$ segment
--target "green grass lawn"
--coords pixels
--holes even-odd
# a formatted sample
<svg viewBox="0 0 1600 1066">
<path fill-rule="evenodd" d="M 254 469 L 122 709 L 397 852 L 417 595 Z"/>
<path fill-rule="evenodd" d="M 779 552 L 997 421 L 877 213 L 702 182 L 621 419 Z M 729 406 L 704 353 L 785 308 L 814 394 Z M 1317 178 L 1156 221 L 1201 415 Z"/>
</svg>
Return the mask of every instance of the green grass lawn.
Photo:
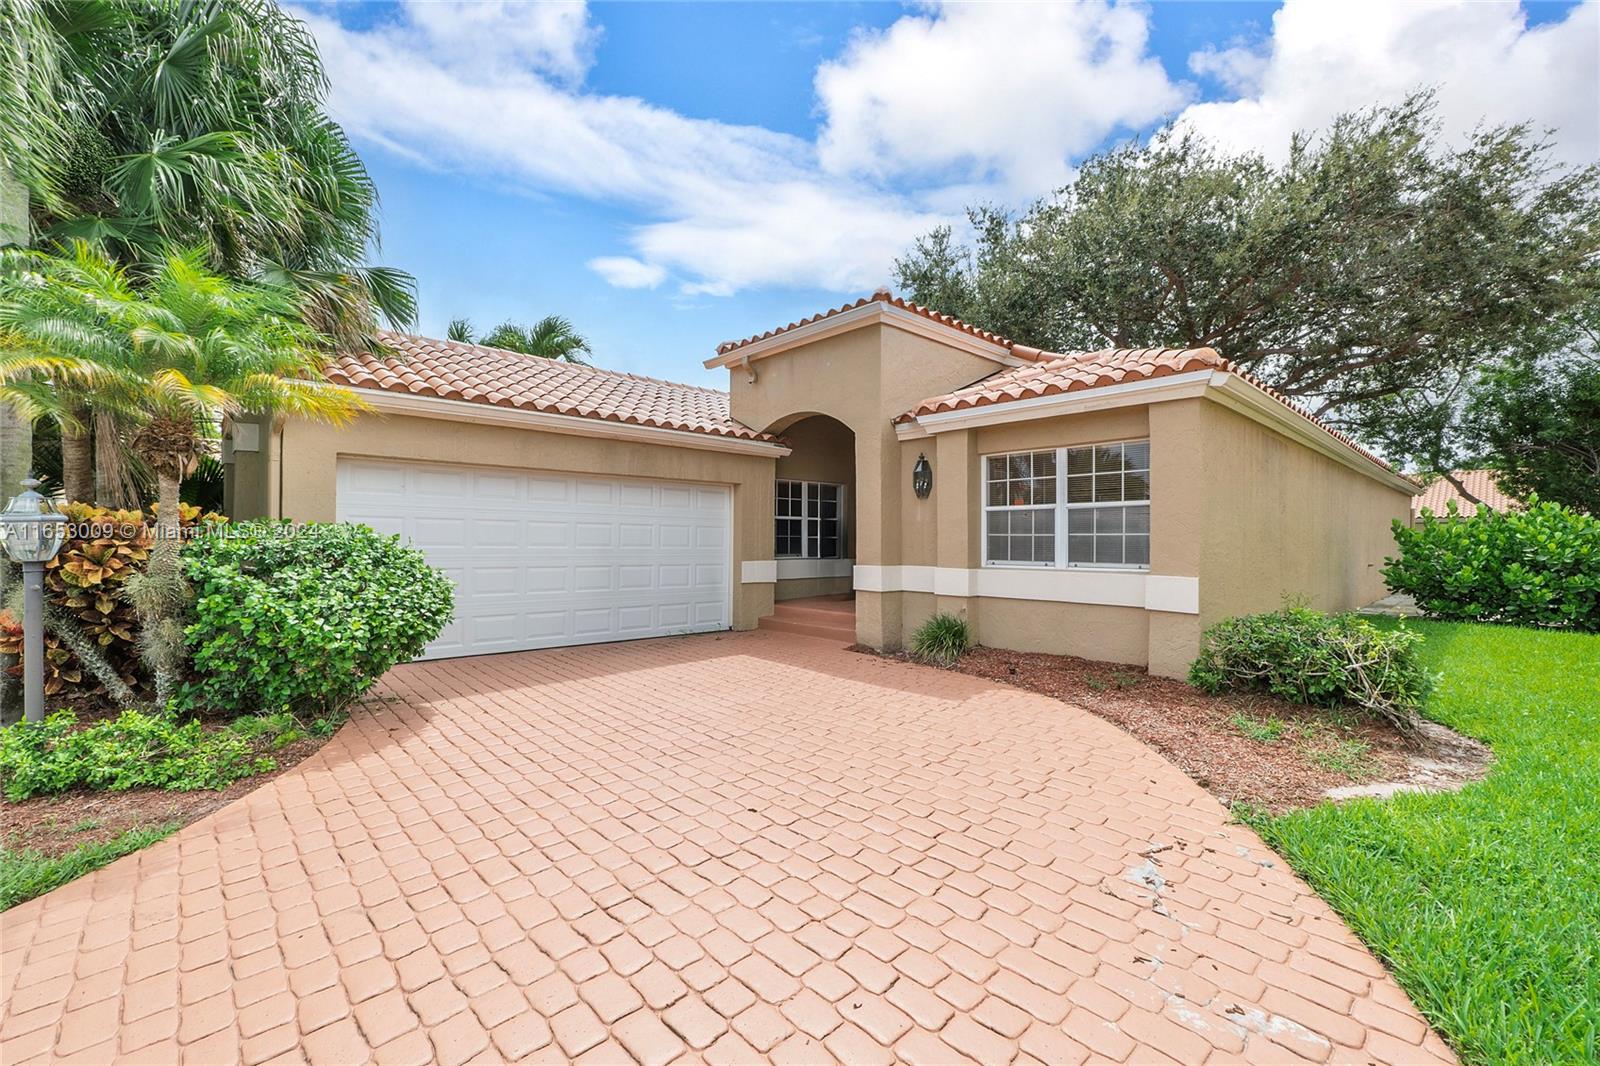
<svg viewBox="0 0 1600 1066">
<path fill-rule="evenodd" d="M 1442 679 L 1424 709 L 1427 716 L 1491 744 L 1498 759 L 1487 780 L 1455 794 L 1401 796 L 1250 820 L 1385 961 L 1427 1016 L 1468 1063 L 1600 1063 L 1600 636 L 1467 624 L 1408 622 L 1426 635 L 1421 654 Z"/>
<path fill-rule="evenodd" d="M 0 849 L 0 912 L 42 894 L 169 836 L 179 828 L 179 822 L 131 829 L 108 841 L 85 844 L 54 858 L 28 849 Z"/>
</svg>

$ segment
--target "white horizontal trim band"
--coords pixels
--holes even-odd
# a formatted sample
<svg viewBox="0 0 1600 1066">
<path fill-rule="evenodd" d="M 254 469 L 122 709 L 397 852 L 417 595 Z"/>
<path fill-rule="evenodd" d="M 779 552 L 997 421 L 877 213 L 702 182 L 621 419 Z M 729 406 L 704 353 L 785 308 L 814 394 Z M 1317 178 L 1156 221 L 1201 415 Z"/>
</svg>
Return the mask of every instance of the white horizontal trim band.
<svg viewBox="0 0 1600 1066">
<path fill-rule="evenodd" d="M 756 560 L 741 562 L 741 583 L 771 583 L 777 581 L 777 564 L 775 560 Z"/>
<path fill-rule="evenodd" d="M 776 458 L 790 454 L 790 448 L 779 444 L 690 431 L 535 411 L 436 397 L 405 395 L 378 389 L 356 388 L 350 389 L 379 412 L 474 423 L 507 425 L 532 430 Z"/>
<path fill-rule="evenodd" d="M 854 570 L 854 589 L 869 592 L 917 592 L 956 597 L 979 597 L 1120 606 L 1180 614 L 1199 614 L 1198 578 L 1152 574 L 1138 571 L 988 567 L 972 569 L 919 566 L 881 566 L 857 565 Z"/>
<path fill-rule="evenodd" d="M 781 558 L 776 561 L 777 580 L 850 577 L 853 571 L 854 559 L 825 559 Z"/>
<path fill-rule="evenodd" d="M 741 565 L 741 583 L 769 583 L 780 580 L 850 577 L 854 569 L 854 559 L 818 559 L 786 558 L 785 559 L 744 561 Z"/>
</svg>

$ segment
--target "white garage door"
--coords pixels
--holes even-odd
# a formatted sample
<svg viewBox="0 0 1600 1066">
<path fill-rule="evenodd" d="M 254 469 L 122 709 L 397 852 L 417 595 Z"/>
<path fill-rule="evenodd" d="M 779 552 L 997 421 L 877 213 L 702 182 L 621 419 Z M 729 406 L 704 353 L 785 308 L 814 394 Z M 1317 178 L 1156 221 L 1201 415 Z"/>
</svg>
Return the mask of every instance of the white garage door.
<svg viewBox="0 0 1600 1066">
<path fill-rule="evenodd" d="M 403 536 L 456 583 L 456 619 L 423 654 L 437 658 L 728 629 L 731 625 L 731 492 L 727 487 L 462 466 L 340 460 L 337 473 L 337 518 Z"/>
</svg>

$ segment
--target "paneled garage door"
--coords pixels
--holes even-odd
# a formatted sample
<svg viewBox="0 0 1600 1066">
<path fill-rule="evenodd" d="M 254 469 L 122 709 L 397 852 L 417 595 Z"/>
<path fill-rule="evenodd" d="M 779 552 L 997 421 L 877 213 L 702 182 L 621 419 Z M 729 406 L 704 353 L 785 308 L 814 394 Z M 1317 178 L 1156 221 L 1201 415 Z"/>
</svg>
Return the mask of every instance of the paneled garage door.
<svg viewBox="0 0 1600 1066">
<path fill-rule="evenodd" d="M 405 537 L 456 582 L 456 619 L 424 653 L 426 659 L 727 629 L 731 627 L 731 493 L 728 487 L 463 466 L 397 463 L 348 459 L 338 462 L 337 517 Z"/>
</svg>

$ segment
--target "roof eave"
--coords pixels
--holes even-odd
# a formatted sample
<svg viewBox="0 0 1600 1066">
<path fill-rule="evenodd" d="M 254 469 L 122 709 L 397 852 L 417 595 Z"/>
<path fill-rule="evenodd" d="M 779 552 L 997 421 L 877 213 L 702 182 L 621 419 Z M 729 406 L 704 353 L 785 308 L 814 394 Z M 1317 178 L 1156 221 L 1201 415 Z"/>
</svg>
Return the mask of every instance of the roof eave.
<svg viewBox="0 0 1600 1066">
<path fill-rule="evenodd" d="M 1235 373 L 1217 369 L 1205 369 L 1134 381 L 991 403 L 909 417 L 895 425 L 899 440 L 914 440 L 932 434 L 1203 396 L 1254 420 L 1268 425 L 1290 438 L 1394 490 L 1413 496 L 1418 488 L 1412 480 L 1345 443 L 1318 422 Z"/>
<path fill-rule="evenodd" d="M 791 449 L 780 441 L 650 425 L 607 418 L 559 414 L 493 403 L 417 395 L 409 392 L 346 386 L 379 413 L 503 425 L 555 433 L 649 443 L 772 458 L 790 455 Z"/>
</svg>

